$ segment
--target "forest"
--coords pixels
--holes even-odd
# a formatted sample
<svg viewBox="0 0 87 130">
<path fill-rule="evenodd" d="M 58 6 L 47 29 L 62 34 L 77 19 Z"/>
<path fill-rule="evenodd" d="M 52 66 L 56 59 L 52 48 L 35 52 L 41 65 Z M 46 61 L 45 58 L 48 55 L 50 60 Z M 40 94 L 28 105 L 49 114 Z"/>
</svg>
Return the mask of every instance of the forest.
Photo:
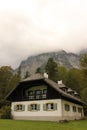
<svg viewBox="0 0 87 130">
<path fill-rule="evenodd" d="M 68 87 L 72 88 L 72 89 L 77 91 L 79 94 L 81 98 L 85 103 L 84 107 L 85 113 L 86 116 L 87 114 L 87 54 L 83 54 L 80 60 L 80 67 L 81 65 L 80 69 L 75 68 L 69 69 L 68 69 L 64 66 L 60 66 L 55 62 L 53 58 L 49 58 L 47 63 L 45 67 L 45 72 L 47 72 L 49 76 L 49 78 L 56 82 L 59 80 L 63 80 L 61 81 Z M 21 75 L 21 67 L 19 67 L 19 69 L 17 73 L 15 75 L 13 68 L 12 70 L 11 66 L 1 66 L 0 69 L 0 116 L 1 114 L 0 118 L 10 118 L 10 102 L 6 100 L 6 97 L 9 92 L 14 88 L 15 88 L 18 83 L 18 82 L 22 80 Z M 43 73 L 40 68 L 37 68 L 37 69 L 35 73 Z M 31 75 L 27 72 L 25 73 L 27 74 L 23 77 L 26 78 Z"/>
</svg>

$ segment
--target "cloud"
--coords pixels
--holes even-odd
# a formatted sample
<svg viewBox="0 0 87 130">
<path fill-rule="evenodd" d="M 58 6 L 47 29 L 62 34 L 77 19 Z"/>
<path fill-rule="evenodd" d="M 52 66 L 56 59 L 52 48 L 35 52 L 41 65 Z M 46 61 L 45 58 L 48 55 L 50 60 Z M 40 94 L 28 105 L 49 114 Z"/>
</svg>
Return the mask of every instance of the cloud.
<svg viewBox="0 0 87 130">
<path fill-rule="evenodd" d="M 26 58 L 31 55 L 37 54 L 42 52 L 55 51 L 62 49 L 73 52 L 77 52 L 81 49 L 87 48 L 87 14 L 87 1 L 85 0 L 60 0 L 62 1 L 56 0 L 20 0 L 14 0 L 16 1 L 10 0 L 4 0 L 2 1 L 0 0 L 0 66 L 5 65 L 10 65 L 14 68 L 18 66 L 22 60 Z"/>
</svg>

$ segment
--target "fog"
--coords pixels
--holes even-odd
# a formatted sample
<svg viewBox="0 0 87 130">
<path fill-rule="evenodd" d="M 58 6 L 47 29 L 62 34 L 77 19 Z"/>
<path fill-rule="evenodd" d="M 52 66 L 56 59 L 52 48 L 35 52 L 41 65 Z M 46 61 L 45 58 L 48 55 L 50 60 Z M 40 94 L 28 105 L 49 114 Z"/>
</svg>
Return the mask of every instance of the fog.
<svg viewBox="0 0 87 130">
<path fill-rule="evenodd" d="M 87 1 L 85 0 L 14 0 L 4 0 L 2 1 L 0 0 L 0 66 L 6 65 L 10 65 L 14 68 L 18 67 L 21 61 L 25 59 L 29 56 L 45 52 L 55 51 L 62 50 L 62 49 L 69 52 L 73 52 L 76 53 L 83 49 L 87 49 Z"/>
</svg>

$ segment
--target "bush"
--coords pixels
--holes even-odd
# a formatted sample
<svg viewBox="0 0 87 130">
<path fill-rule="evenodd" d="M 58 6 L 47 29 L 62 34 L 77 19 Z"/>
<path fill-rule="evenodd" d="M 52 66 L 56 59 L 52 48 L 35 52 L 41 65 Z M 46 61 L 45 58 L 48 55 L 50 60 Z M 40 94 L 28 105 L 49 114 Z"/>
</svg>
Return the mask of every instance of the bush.
<svg viewBox="0 0 87 130">
<path fill-rule="evenodd" d="M 11 117 L 11 110 L 10 106 L 7 106 L 3 107 L 0 111 L 0 118 L 3 119 L 10 119 Z"/>
</svg>

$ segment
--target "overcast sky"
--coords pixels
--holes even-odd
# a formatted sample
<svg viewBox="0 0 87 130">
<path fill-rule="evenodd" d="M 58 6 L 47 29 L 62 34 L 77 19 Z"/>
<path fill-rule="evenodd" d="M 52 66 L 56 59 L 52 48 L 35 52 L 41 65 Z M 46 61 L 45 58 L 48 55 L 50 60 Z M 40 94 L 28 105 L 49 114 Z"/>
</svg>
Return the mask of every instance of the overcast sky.
<svg viewBox="0 0 87 130">
<path fill-rule="evenodd" d="M 62 49 L 63 49 L 70 52 L 76 52 L 80 50 L 80 49 L 84 49 L 87 48 L 87 0 L 0 0 L 0 66 L 6 65 L 10 65 L 14 68 L 18 67 L 21 61 L 32 55 L 44 52 L 52 51 L 56 51 Z"/>
</svg>

